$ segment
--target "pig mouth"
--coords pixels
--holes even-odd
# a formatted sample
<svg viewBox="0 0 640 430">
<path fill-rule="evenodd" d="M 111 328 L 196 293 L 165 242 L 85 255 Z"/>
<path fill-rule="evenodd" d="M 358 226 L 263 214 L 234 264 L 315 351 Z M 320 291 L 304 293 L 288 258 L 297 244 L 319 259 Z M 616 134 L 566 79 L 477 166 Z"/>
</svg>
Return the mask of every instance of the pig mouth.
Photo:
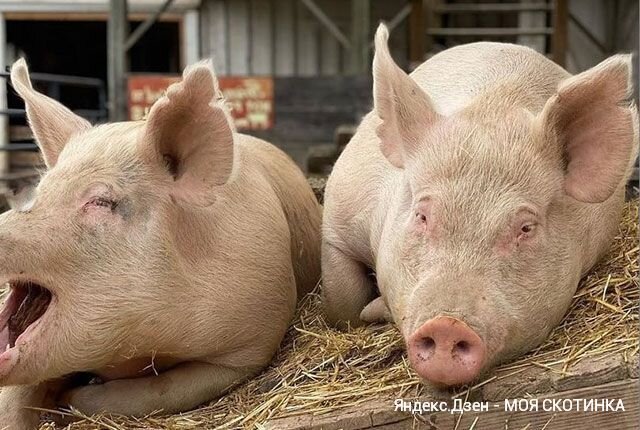
<svg viewBox="0 0 640 430">
<path fill-rule="evenodd" d="M 30 281 L 15 281 L 9 282 L 10 290 L 9 296 L 5 300 L 4 308 L 0 314 L 0 355 L 15 347 L 18 340 L 21 336 L 31 328 L 33 328 L 46 312 L 52 300 L 52 294 L 49 290 L 34 282 Z"/>
</svg>

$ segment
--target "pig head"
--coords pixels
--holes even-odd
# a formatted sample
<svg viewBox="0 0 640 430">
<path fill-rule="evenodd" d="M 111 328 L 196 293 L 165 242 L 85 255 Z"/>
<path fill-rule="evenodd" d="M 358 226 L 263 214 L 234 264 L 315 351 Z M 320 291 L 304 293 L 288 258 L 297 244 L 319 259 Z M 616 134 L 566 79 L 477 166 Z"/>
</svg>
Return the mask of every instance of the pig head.
<svg viewBox="0 0 640 430">
<path fill-rule="evenodd" d="M 359 324 L 358 316 L 372 321 L 385 313 L 397 324 L 405 339 L 410 360 L 418 375 L 435 384 L 449 386 L 472 382 L 484 371 L 541 343 L 566 312 L 581 276 L 599 259 L 617 230 L 625 184 L 638 148 L 638 121 L 636 108 L 630 101 L 631 56 L 617 55 L 574 77 L 535 52 L 512 45 L 481 43 L 454 48 L 431 58 L 409 77 L 393 61 L 388 50 L 386 29 L 381 26 L 376 35 L 376 51 L 373 63 L 375 110 L 365 120 L 337 164 L 327 187 L 323 255 L 324 297 L 329 319 Z M 381 297 L 364 306 L 376 296 L 371 285 L 359 277 L 348 298 L 336 292 L 341 285 L 334 272 L 344 279 L 345 261 L 374 268 Z M 348 183 L 362 197 L 346 196 L 347 177 L 357 171 L 362 180 Z M 346 203 L 350 200 L 359 202 L 361 216 L 354 217 Z"/>
<path fill-rule="evenodd" d="M 213 71 L 207 62 L 186 68 L 182 82 L 172 85 L 151 110 L 146 121 L 108 124 L 94 127 L 62 105 L 32 89 L 25 62 L 21 60 L 12 67 L 12 84 L 25 101 L 29 121 L 47 166 L 30 202 L 0 216 L 0 281 L 11 289 L 0 314 L 0 385 L 36 385 L 77 372 L 92 372 L 108 383 L 80 388 L 64 396 L 68 403 L 88 413 L 107 411 L 138 415 L 161 409 L 170 412 L 191 408 L 220 394 L 223 390 L 267 364 L 278 345 L 293 314 L 297 296 L 311 290 L 319 277 L 319 207 L 301 172 L 282 152 L 262 141 L 235 132 L 224 107 Z M 153 397 L 154 387 L 173 394 Z M 164 373 L 172 375 L 160 386 Z"/>
</svg>

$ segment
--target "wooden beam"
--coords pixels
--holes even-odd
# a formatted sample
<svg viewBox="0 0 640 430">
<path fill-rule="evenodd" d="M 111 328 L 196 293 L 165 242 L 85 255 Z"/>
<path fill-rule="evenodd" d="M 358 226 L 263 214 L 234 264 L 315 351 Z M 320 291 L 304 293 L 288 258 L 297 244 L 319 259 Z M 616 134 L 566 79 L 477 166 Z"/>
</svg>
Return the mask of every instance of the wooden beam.
<svg viewBox="0 0 640 430">
<path fill-rule="evenodd" d="M 549 4 L 527 3 L 486 3 L 476 4 L 470 3 L 468 4 L 446 4 L 440 5 L 434 8 L 434 12 L 443 14 L 464 13 L 477 13 L 492 12 L 496 13 L 521 12 L 549 11 L 553 9 Z"/>
<path fill-rule="evenodd" d="M 264 428 L 268 430 L 299 430 L 313 428 L 340 428 L 345 430 L 422 428 L 427 429 L 468 429 L 483 430 L 508 429 L 554 429 L 559 430 L 611 428 L 613 421 L 617 430 L 636 430 L 640 414 L 640 391 L 637 379 L 626 379 L 605 384 L 559 392 L 537 395 L 532 397 L 538 399 L 538 410 L 507 411 L 504 401 L 489 402 L 488 410 L 483 412 L 474 412 L 454 413 L 448 410 L 440 411 L 426 411 L 422 414 L 394 410 L 394 398 L 385 398 L 353 407 L 343 408 L 336 412 L 318 415 L 308 414 L 278 419 L 265 423 Z M 616 407 L 619 398 L 623 403 L 625 411 L 578 410 L 574 399 L 582 400 L 605 399 L 615 399 L 612 406 Z M 572 403 L 572 410 L 551 410 L 552 399 L 559 399 L 560 406 L 565 399 Z M 525 394 L 517 398 L 529 400 L 533 399 Z M 435 398 L 423 398 L 417 400 L 428 402 Z M 599 400 L 597 404 L 604 404 L 604 400 Z M 450 409 L 453 405 L 449 401 Z"/>
<path fill-rule="evenodd" d="M 171 5 L 173 2 L 173 0 L 165 0 L 163 4 L 149 17 L 141 24 L 130 34 L 126 40 L 125 45 L 125 51 L 130 50 L 159 18 Z"/>
<path fill-rule="evenodd" d="M 426 28 L 425 23 L 425 7 L 423 0 L 411 0 L 411 12 L 409 18 L 409 59 L 412 64 L 412 70 L 416 64 L 420 64 L 424 61 L 425 51 Z"/>
<path fill-rule="evenodd" d="M 342 44 L 342 46 L 348 49 L 352 46 L 348 39 L 331 19 L 324 12 L 313 0 L 302 0 L 302 4 L 304 4 L 309 11 L 329 32 L 336 40 Z"/>
<path fill-rule="evenodd" d="M 554 4 L 553 19 L 552 51 L 552 56 L 554 61 L 561 66 L 564 67 L 566 63 L 566 58 L 568 34 L 568 20 L 569 16 L 568 5 L 568 0 L 555 0 Z"/>
<path fill-rule="evenodd" d="M 104 12 L 87 13 L 83 12 L 79 13 L 71 12 L 6 12 L 4 14 L 6 21 L 104 21 L 108 21 L 110 13 Z M 158 21 L 165 22 L 178 22 L 182 20 L 182 13 L 168 12 L 160 17 Z M 147 13 L 128 13 L 129 21 L 144 21 L 151 15 Z"/>
<path fill-rule="evenodd" d="M 431 28 L 427 30 L 427 35 L 440 36 L 458 36 L 462 37 L 487 36 L 509 36 L 532 35 L 549 35 L 554 33 L 552 28 L 500 28 L 470 28 Z"/>
<path fill-rule="evenodd" d="M 573 13 L 569 13 L 569 18 L 571 22 L 598 48 L 601 54 L 605 54 L 608 52 L 608 48 L 599 40 L 595 36 Z"/>
</svg>

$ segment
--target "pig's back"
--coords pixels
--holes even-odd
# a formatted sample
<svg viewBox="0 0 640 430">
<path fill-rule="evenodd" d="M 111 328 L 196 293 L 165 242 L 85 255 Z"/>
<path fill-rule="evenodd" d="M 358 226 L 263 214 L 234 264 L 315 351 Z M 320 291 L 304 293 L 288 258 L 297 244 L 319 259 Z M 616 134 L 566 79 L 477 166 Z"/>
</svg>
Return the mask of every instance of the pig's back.
<svg viewBox="0 0 640 430">
<path fill-rule="evenodd" d="M 277 196 L 287 221 L 291 236 L 291 251 L 293 268 L 297 286 L 297 295 L 299 300 L 314 288 L 320 277 L 320 240 L 321 210 L 314 193 L 302 172 L 294 162 L 286 154 L 276 147 L 262 140 L 250 136 L 238 134 L 238 146 L 244 157 L 251 166 L 246 166 L 252 169 L 257 169 L 268 180 L 271 187 Z"/>
</svg>

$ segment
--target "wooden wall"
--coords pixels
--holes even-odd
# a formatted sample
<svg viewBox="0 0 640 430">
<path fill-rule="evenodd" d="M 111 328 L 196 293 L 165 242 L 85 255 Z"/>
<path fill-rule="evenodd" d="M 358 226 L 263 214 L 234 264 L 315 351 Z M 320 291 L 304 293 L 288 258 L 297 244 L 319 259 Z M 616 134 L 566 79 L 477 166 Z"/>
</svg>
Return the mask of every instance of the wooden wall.
<svg viewBox="0 0 640 430">
<path fill-rule="evenodd" d="M 341 45 L 311 13 L 300 0 L 203 0 L 201 6 L 201 51 L 203 57 L 212 57 L 218 73 L 222 75 L 269 75 L 281 77 L 293 76 L 302 77 L 348 75 L 349 58 L 352 52 Z M 346 36 L 350 38 L 351 18 L 350 2 L 345 0 L 315 0 L 316 5 L 325 12 Z M 384 0 L 371 0 L 370 33 L 372 37 L 379 20 L 388 21 L 405 6 L 407 0 L 388 1 Z M 390 42 L 393 55 L 401 66 L 407 66 L 407 25 L 405 21 L 393 31 Z"/>
</svg>

